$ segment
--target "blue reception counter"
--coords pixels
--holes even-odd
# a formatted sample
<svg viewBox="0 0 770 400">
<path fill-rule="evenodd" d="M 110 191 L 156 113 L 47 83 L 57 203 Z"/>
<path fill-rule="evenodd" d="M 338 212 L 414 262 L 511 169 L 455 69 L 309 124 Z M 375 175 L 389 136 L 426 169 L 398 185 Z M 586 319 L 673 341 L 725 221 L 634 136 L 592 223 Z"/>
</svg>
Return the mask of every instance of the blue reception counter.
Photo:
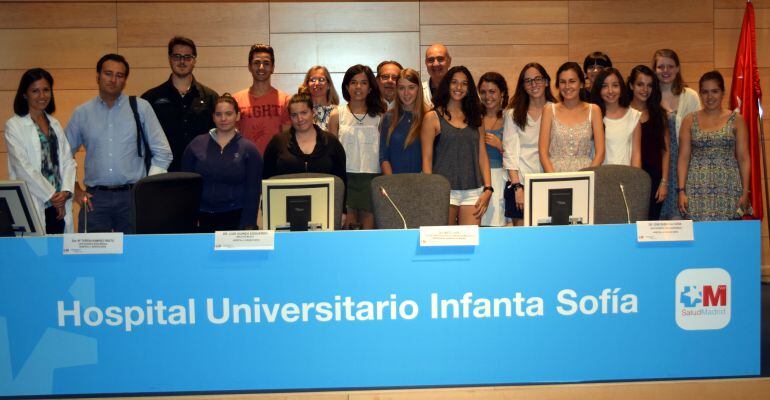
<svg viewBox="0 0 770 400">
<path fill-rule="evenodd" d="M 420 248 L 418 230 L 276 233 L 274 251 L 213 251 L 213 235 L 125 236 L 123 255 L 62 255 L 62 237 L 0 240 L 0 397 L 20 396 L 309 390 L 631 380 L 702 377 L 754 376 L 759 374 L 760 318 L 760 223 L 754 222 L 695 223 L 694 242 L 637 243 L 635 225 L 481 229 L 478 247 Z"/>
</svg>

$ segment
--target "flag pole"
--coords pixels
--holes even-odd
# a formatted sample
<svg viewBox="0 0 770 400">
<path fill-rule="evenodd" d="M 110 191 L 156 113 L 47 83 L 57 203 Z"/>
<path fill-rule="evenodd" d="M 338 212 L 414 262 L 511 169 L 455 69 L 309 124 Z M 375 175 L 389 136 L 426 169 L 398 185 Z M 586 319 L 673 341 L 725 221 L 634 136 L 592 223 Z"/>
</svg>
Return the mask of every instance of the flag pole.
<svg viewBox="0 0 770 400">
<path fill-rule="evenodd" d="M 766 181 L 768 177 L 767 172 L 767 163 L 764 142 L 765 144 L 765 138 L 763 124 L 763 109 L 761 103 L 761 99 L 757 98 L 758 112 L 758 121 L 759 119 L 758 127 L 760 135 L 760 142 L 762 145 L 761 149 L 762 159 L 763 173 Z M 764 188 L 764 196 L 765 204 L 770 205 L 770 202 L 768 194 L 768 186 L 765 182 L 761 182 L 761 184 Z M 770 232 L 770 216 L 766 215 L 765 216 L 768 226 L 768 232 Z"/>
</svg>

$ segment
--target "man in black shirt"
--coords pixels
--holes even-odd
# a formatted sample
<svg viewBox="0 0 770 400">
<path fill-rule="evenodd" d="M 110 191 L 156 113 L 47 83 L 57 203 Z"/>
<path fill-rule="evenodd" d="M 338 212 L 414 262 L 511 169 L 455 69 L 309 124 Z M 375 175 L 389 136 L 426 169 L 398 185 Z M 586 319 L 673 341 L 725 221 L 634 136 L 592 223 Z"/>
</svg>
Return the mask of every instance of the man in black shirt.
<svg viewBox="0 0 770 400">
<path fill-rule="evenodd" d="M 144 93 L 142 97 L 151 104 L 166 135 L 173 154 L 173 160 L 167 171 L 171 172 L 180 170 L 182 155 L 186 147 L 195 136 L 206 133 L 214 127 L 212 116 L 218 94 L 214 91 L 195 80 L 193 72 L 197 56 L 196 46 L 192 40 L 184 37 L 175 36 L 169 41 L 168 48 L 169 62 L 172 72 L 168 80 L 162 84 Z"/>
</svg>

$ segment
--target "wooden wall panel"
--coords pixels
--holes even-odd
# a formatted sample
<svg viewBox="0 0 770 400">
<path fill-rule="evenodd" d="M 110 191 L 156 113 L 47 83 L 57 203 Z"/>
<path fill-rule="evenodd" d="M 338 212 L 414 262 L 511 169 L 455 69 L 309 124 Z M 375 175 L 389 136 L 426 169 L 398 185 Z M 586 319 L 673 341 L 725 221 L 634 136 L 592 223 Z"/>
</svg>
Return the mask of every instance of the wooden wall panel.
<svg viewBox="0 0 770 400">
<path fill-rule="evenodd" d="M 305 73 L 310 66 L 317 65 L 324 65 L 332 72 L 344 72 L 352 65 L 360 63 L 374 68 L 384 59 L 395 59 L 405 66 L 417 67 L 420 63 L 418 33 L 397 32 L 395 33 L 328 33 L 306 34 L 271 34 L 271 44 L 274 48 L 277 56 L 281 54 L 290 54 L 294 57 L 286 61 L 276 60 L 275 73 Z"/>
<path fill-rule="evenodd" d="M 246 69 L 250 46 L 224 46 L 218 47 L 198 46 L 196 42 L 198 56 L 196 60 L 196 68 L 207 67 L 231 67 L 242 66 Z M 169 68 L 167 45 L 160 47 L 118 47 L 118 52 L 126 57 L 132 68 L 149 68 L 162 67 Z M 276 54 L 276 61 L 280 61 L 282 55 Z"/>
<path fill-rule="evenodd" d="M 8 180 L 9 178 L 8 171 L 7 156 L 8 156 L 6 152 L 0 152 L 0 180 Z"/>
<path fill-rule="evenodd" d="M 417 2 L 288 2 L 270 4 L 270 33 L 356 32 L 382 32 L 419 31 L 419 14 L 420 10 Z"/>
<path fill-rule="evenodd" d="M 436 43 L 442 43 L 448 45 L 500 45 L 533 44 L 543 45 L 552 44 L 568 44 L 568 24 L 555 24 L 551 25 L 541 24 L 533 24 L 531 25 L 433 25 L 422 26 L 420 34 L 420 44 L 425 45 Z"/>
<path fill-rule="evenodd" d="M 54 79 L 54 90 L 71 89 L 97 89 L 96 76 L 96 67 L 95 69 L 98 58 L 93 60 L 93 65 L 89 68 L 66 69 L 56 68 L 51 68 L 47 69 L 51 74 Z M 0 70 L 0 90 L 12 90 L 16 92 L 21 76 L 27 69 L 8 69 L 6 70 Z"/>
<path fill-rule="evenodd" d="M 714 53 L 713 28 L 712 23 L 670 24 L 649 23 L 651 24 L 571 24 L 569 31 L 569 49 L 570 59 L 582 61 L 587 54 L 594 51 L 603 51 L 609 54 L 614 62 L 632 62 L 649 63 L 655 50 L 662 48 L 674 48 L 683 62 L 712 62 Z"/>
<path fill-rule="evenodd" d="M 116 45 L 116 30 L 111 28 L 75 28 L 71 29 L 0 29 L 0 69 L 25 69 L 35 66 L 47 68 L 88 68 L 95 67 L 96 61 L 104 54 L 115 51 Z"/>
<path fill-rule="evenodd" d="M 555 24 L 566 23 L 568 19 L 568 10 L 567 1 L 475 1 L 471 3 L 463 2 L 430 2 L 422 1 L 420 5 L 420 22 L 423 26 L 428 25 L 453 25 L 470 24 L 489 25 L 512 24 Z"/>
<path fill-rule="evenodd" d="M 732 68 L 734 64 L 738 41 L 740 34 L 740 29 L 716 29 L 714 32 L 714 59 L 715 67 L 720 68 Z M 757 64 L 761 67 L 770 67 L 770 51 L 766 50 L 770 48 L 770 29 L 756 29 L 757 53 Z"/>
<path fill-rule="evenodd" d="M 116 3 L 72 3 L 31 3 L 27 4 L 7 3 L 0 3 L 0 24 L 0 28 L 20 28 L 24 29 L 35 28 L 71 28 L 94 27 L 114 27 L 116 20 Z"/>
<path fill-rule="evenodd" d="M 268 7 L 267 3 L 228 3 L 216 5 L 203 3 L 199 4 L 165 3 L 143 3 L 139 4 L 118 4 L 117 12 L 118 44 L 123 47 L 165 46 L 173 35 L 182 35 L 190 37 L 200 46 L 215 46 L 250 45 L 257 43 L 267 43 L 269 31 Z"/>
<path fill-rule="evenodd" d="M 715 0 L 714 7 L 717 8 L 737 8 L 744 9 L 746 4 L 746 0 Z M 755 9 L 762 8 L 770 8 L 770 0 L 752 0 Z"/>
<path fill-rule="evenodd" d="M 661 2 L 648 0 L 638 1 L 626 1 L 604 0 L 602 1 L 569 1 L 569 22 L 578 24 L 585 23 L 663 23 L 672 22 L 676 23 L 691 22 L 712 22 L 714 18 L 712 0 L 677 0 Z"/>
<path fill-rule="evenodd" d="M 733 9 L 718 9 L 714 10 L 714 23 L 716 29 L 733 28 L 740 29 L 744 17 L 745 9 L 743 8 L 737 8 Z M 757 29 L 770 29 L 770 8 L 765 9 L 759 8 L 755 8 L 755 24 Z"/>
</svg>

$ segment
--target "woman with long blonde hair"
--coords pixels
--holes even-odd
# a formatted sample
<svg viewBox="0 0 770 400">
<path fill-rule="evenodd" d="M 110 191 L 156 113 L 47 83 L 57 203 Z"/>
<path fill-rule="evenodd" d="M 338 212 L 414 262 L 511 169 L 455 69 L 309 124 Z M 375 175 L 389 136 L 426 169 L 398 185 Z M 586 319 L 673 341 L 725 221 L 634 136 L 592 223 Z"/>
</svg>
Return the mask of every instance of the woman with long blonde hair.
<svg viewBox="0 0 770 400">
<path fill-rule="evenodd" d="M 327 130 L 328 122 L 331 112 L 339 103 L 339 97 L 333 84 L 331 76 L 327 68 L 323 66 L 316 65 L 309 69 L 300 88 L 305 87 L 310 94 L 313 104 L 313 108 L 314 122 L 323 130 Z"/>
<path fill-rule="evenodd" d="M 397 83 L 397 93 L 393 108 L 385 114 L 383 121 L 380 127 L 380 151 L 379 156 L 382 172 L 386 174 L 409 173 L 419 173 L 422 169 L 422 154 L 420 136 L 423 117 L 429 110 L 423 99 L 422 87 L 419 74 L 415 69 L 408 68 L 401 71 Z"/>
</svg>

